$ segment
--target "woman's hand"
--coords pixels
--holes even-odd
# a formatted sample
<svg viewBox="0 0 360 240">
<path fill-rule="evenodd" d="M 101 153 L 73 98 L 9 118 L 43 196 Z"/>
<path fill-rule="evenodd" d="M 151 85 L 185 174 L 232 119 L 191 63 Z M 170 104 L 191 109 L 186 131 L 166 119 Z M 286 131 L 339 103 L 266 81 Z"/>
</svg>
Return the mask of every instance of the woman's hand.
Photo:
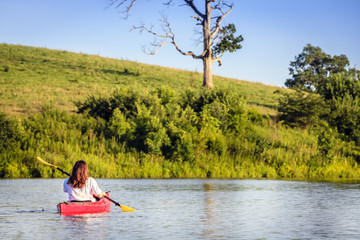
<svg viewBox="0 0 360 240">
<path fill-rule="evenodd" d="M 105 192 L 101 192 L 100 194 L 96 195 L 97 196 L 95 197 L 102 198 L 106 195 Z"/>
</svg>

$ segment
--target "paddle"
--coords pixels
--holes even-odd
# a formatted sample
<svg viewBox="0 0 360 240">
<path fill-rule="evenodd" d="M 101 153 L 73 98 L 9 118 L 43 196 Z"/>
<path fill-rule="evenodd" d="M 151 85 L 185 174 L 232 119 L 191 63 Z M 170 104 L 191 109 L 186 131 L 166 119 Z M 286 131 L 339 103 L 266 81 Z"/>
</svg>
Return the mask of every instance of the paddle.
<svg viewBox="0 0 360 240">
<path fill-rule="evenodd" d="M 137 210 L 131 208 L 124 205 L 121 205 L 105 195 L 104 197 L 106 198 L 115 204 L 115 205 L 120 207 L 123 212 L 132 212 Z M 69 176 L 71 175 L 57 166 L 49 163 L 43 160 L 42 158 L 38 157 L 37 156 L 37 160 L 39 160 L 41 162 L 45 164 L 53 167 L 65 174 Z"/>
</svg>

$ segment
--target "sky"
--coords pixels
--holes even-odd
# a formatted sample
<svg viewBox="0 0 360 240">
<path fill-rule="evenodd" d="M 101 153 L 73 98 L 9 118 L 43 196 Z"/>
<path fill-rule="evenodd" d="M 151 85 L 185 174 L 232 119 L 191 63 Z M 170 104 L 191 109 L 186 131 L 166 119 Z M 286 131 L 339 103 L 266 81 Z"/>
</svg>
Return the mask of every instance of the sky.
<svg viewBox="0 0 360 240">
<path fill-rule="evenodd" d="M 80 53 L 91 54 L 192 71 L 202 72 L 202 61 L 181 55 L 172 45 L 167 45 L 158 51 L 156 55 L 148 55 L 143 52 L 143 46 L 149 46 L 154 37 L 144 32 L 130 31 L 131 27 L 143 24 L 147 26 L 153 26 L 155 30 L 159 31 L 159 21 L 164 13 L 167 17 L 180 47 L 184 52 L 193 51 L 197 54 L 201 53 L 201 44 L 197 43 L 196 22 L 192 17 L 194 12 L 188 7 L 180 4 L 184 1 L 175 0 L 176 4 L 169 8 L 164 6 L 161 0 L 138 0 L 126 20 L 122 18 L 122 10 L 107 6 L 109 2 L 104 0 L 0 0 L 0 43 L 14 44 L 70 51 Z M 289 71 L 289 65 L 308 43 L 318 47 L 331 56 L 345 54 L 350 62 L 350 67 L 360 68 L 360 0 L 233 0 L 234 6 L 232 12 L 223 20 L 223 25 L 234 23 L 237 30 L 236 34 L 243 36 L 242 48 L 234 53 L 226 53 L 222 58 L 223 65 L 219 67 L 217 63 L 213 63 L 213 74 L 220 76 L 283 87 L 286 79 L 290 78 Z M 203 0 L 194 0 L 195 4 L 203 4 Z"/>
</svg>

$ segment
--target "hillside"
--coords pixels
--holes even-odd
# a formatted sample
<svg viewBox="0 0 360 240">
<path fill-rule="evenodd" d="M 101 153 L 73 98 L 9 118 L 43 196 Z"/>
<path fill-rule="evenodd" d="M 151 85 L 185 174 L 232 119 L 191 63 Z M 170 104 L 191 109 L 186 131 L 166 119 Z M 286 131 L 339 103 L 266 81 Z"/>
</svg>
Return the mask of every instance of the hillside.
<svg viewBox="0 0 360 240">
<path fill-rule="evenodd" d="M 50 105 L 61 110 L 75 111 L 74 101 L 86 99 L 89 95 L 100 95 L 105 96 L 117 89 L 125 86 L 145 88 L 149 89 L 161 86 L 168 86 L 178 91 L 189 87 L 200 88 L 202 83 L 202 73 L 174 69 L 128 61 L 65 51 L 5 44 L 0 44 L 0 82 L 1 86 L 0 99 L 0 112 L 12 115 L 27 115 L 38 112 L 43 105 Z M 214 76 L 215 87 L 228 87 L 245 97 L 249 106 L 255 106 L 263 115 L 275 116 L 277 104 L 277 95 L 273 93 L 278 87 L 264 85 L 262 84 Z"/>
<path fill-rule="evenodd" d="M 1 44 L 0 49 L 0 178 L 28 178 L 33 177 L 52 178 L 63 177 L 60 173 L 36 160 L 38 155 L 63 169 L 70 170 L 76 160 L 82 159 L 88 163 L 92 176 L 106 178 L 294 178 L 298 179 L 331 178 L 360 178 L 359 150 L 355 143 L 344 141 L 325 125 L 320 125 L 313 129 L 291 128 L 268 117 L 277 115 L 277 94 L 273 93 L 280 88 L 254 83 L 214 76 L 215 90 L 201 89 L 202 74 L 127 61 L 56 50 Z"/>
</svg>

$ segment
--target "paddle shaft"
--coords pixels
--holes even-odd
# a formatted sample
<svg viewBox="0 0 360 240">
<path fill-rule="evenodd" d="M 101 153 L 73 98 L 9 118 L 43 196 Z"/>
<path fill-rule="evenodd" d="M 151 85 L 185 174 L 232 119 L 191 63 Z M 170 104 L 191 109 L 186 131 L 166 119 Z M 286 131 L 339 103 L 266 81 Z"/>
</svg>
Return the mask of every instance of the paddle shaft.
<svg viewBox="0 0 360 240">
<path fill-rule="evenodd" d="M 107 195 L 103 196 L 112 202 L 116 205 L 120 207 L 122 206 L 117 202 L 116 202 L 107 196 L 105 196 Z"/>
<path fill-rule="evenodd" d="M 69 176 L 70 176 L 70 174 L 58 167 L 56 167 L 56 169 Z"/>
</svg>

